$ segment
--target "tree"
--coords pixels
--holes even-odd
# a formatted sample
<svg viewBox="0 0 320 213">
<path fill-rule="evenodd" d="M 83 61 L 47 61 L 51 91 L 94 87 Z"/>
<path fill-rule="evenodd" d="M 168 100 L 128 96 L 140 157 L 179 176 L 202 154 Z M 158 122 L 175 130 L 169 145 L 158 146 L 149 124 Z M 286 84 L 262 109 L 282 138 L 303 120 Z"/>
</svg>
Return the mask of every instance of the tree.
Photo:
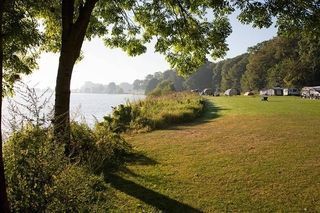
<svg viewBox="0 0 320 213">
<path fill-rule="evenodd" d="M 154 78 L 158 79 L 160 81 L 164 80 L 163 79 L 163 73 L 161 72 L 156 72 L 153 74 Z"/>
<path fill-rule="evenodd" d="M 175 86 L 174 88 L 174 83 L 172 81 L 168 80 L 163 80 L 162 82 L 158 83 L 157 87 L 148 93 L 148 95 L 155 96 L 159 96 L 168 94 L 174 92 L 172 91 L 176 91 Z"/>
<path fill-rule="evenodd" d="M 168 70 L 163 73 L 163 79 L 166 80 L 171 80 L 169 81 L 173 82 L 175 90 L 178 91 L 180 91 L 184 89 L 184 80 L 186 80 L 182 77 L 177 75 L 176 71 L 172 70 Z"/>
<path fill-rule="evenodd" d="M 230 88 L 232 88 L 240 90 L 240 80 L 242 76 L 246 69 L 246 66 L 248 62 L 248 54 L 243 54 L 233 58 L 225 60 L 223 66 L 222 65 L 221 78 L 221 88 L 222 90 L 226 90 Z"/>
<path fill-rule="evenodd" d="M 37 29 L 38 25 L 33 12 L 32 7 L 33 1 L 25 0 L 14 0 L 8 1 L 4 0 L 0 0 L 0 79 L 0 93 L 1 97 L 0 104 L 0 116 L 2 119 L 2 100 L 3 96 L 12 93 L 14 82 L 20 78 L 20 74 L 29 74 L 36 66 L 36 59 L 38 55 L 38 50 L 37 48 L 41 42 L 41 35 Z M 2 136 L 0 142 L 0 212 L 9 212 L 9 205 L 7 199 L 2 150 Z M 0 121 L 0 131 L 2 134 L 2 125 Z"/>
<path fill-rule="evenodd" d="M 144 90 L 145 89 L 143 83 L 145 81 L 137 79 L 133 82 L 133 90 Z"/>
<path fill-rule="evenodd" d="M 238 56 L 240 60 L 233 66 L 229 72 L 229 74 L 233 80 L 232 79 L 232 83 L 231 87 L 236 89 L 241 90 L 241 79 L 243 75 L 246 70 L 246 67 L 248 63 L 248 54 L 243 54 L 239 56 Z"/>
<path fill-rule="evenodd" d="M 270 27 L 275 20 L 276 22 L 280 33 L 288 34 L 305 31 L 314 35 L 319 35 L 320 31 L 320 28 L 314 26 L 319 26 L 320 22 L 320 4 L 318 0 L 310 0 L 306 1 L 296 0 L 281 0 L 283 1 L 266 0 L 262 1 L 258 0 L 249 1 L 242 0 L 235 1 L 235 5 L 239 8 L 241 12 L 239 18 L 242 22 L 247 23 L 252 23 L 256 27 Z"/>
<path fill-rule="evenodd" d="M 278 57 L 275 57 L 276 53 L 275 49 L 271 47 L 272 46 L 272 41 L 267 41 L 269 42 L 264 42 L 263 45 L 258 44 L 257 47 L 252 48 L 249 50 L 251 50 L 249 58 L 249 62 L 246 67 L 246 69 L 247 69 L 242 78 L 242 89 L 247 90 L 258 90 L 263 88 L 267 86 L 267 75 L 269 69 L 275 64 L 279 62 L 279 61 Z"/>
<path fill-rule="evenodd" d="M 198 89 L 202 90 L 206 88 L 212 88 L 212 68 L 213 64 L 211 62 L 207 61 L 204 65 L 200 67 L 197 71 L 188 78 L 185 83 L 189 90 L 190 89 Z"/>
<path fill-rule="evenodd" d="M 307 50 L 304 52 L 299 51 L 305 40 L 306 39 L 300 36 L 294 37 L 290 37 L 278 36 L 266 42 L 261 43 L 252 48 L 249 49 L 250 53 L 249 60 L 245 74 L 243 75 L 241 84 L 243 89 L 260 89 L 266 87 L 282 86 L 283 87 L 295 87 L 300 88 L 306 85 L 317 85 L 320 81 L 320 72 L 318 68 L 320 68 L 318 60 L 319 58 L 319 52 Z M 304 48 L 309 46 L 308 43 Z"/>
<path fill-rule="evenodd" d="M 118 89 L 116 84 L 114 82 L 110 82 L 107 86 L 107 93 L 112 94 L 116 94 L 117 93 L 117 89 Z"/>
<path fill-rule="evenodd" d="M 126 82 L 123 82 L 119 84 L 120 89 L 122 89 L 123 93 L 132 93 L 133 87 L 133 85 Z"/>
<path fill-rule="evenodd" d="M 112 47 L 121 48 L 132 56 L 138 55 L 146 51 L 145 44 L 155 39 L 155 50 L 165 55 L 168 62 L 181 74 L 189 74 L 204 63 L 208 54 L 215 58 L 223 56 L 227 49 L 226 38 L 232 31 L 226 15 L 233 11 L 227 1 L 213 1 L 159 0 L 155 1 L 137 0 L 108 1 L 104 0 L 61 0 L 52 0 L 42 13 L 46 20 L 44 24 L 46 33 L 50 39 L 48 46 L 51 50 L 60 51 L 59 65 L 56 83 L 54 128 L 56 139 L 68 143 L 70 139 L 69 111 L 70 95 L 70 83 L 74 64 L 80 55 L 81 47 L 85 37 L 89 39 L 95 36 L 103 37 L 106 45 Z M 209 11 L 214 15 L 209 19 L 206 15 Z"/>
<path fill-rule="evenodd" d="M 282 36 L 291 37 L 301 37 L 299 48 L 300 54 L 303 55 L 314 54 L 317 48 L 319 51 L 320 41 L 320 2 L 317 0 L 300 1 L 302 0 L 280 0 L 282 1 L 266 0 L 262 1 L 256 0 L 250 1 L 242 0 L 238 0 L 233 4 L 241 10 L 239 17 L 240 21 L 247 24 L 252 23 L 256 27 L 262 28 L 263 27 L 270 27 L 275 21 L 278 28 L 278 34 Z"/>
<path fill-rule="evenodd" d="M 213 65 L 212 74 L 212 81 L 213 91 L 218 92 L 221 90 L 221 77 L 222 79 L 221 75 L 222 69 L 224 62 L 225 61 L 221 61 Z"/>
<path fill-rule="evenodd" d="M 160 82 L 158 79 L 154 78 L 153 77 L 150 81 L 149 80 L 145 90 L 145 94 L 147 95 L 157 87 L 157 86 Z"/>
</svg>

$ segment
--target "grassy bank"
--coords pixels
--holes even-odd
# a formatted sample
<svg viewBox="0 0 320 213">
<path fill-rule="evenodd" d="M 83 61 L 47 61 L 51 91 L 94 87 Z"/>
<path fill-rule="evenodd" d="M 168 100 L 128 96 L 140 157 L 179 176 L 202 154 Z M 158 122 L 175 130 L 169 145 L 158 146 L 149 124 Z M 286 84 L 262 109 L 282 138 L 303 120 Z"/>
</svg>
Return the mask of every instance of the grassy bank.
<svg viewBox="0 0 320 213">
<path fill-rule="evenodd" d="M 205 103 L 204 99 L 198 95 L 193 93 L 182 92 L 180 93 L 172 93 L 160 96 L 149 96 L 144 100 L 139 101 L 119 106 L 113 110 L 112 115 L 104 117 L 104 121 L 99 124 L 108 126 L 115 131 L 120 132 L 132 131 L 137 132 L 143 132 L 168 127 L 177 124 L 191 121 L 201 116 Z"/>
<path fill-rule="evenodd" d="M 115 211 L 125 212 L 165 210 L 170 211 L 193 212 L 252 211 L 256 212 L 273 211 L 298 212 L 304 211 L 311 212 L 320 211 L 320 144 L 319 140 L 320 120 L 320 101 L 303 100 L 293 97 L 271 97 L 268 102 L 261 102 L 258 97 L 212 97 L 210 108 L 202 119 L 187 125 L 181 125 L 170 129 L 155 131 L 126 138 L 144 158 L 138 163 L 129 163 L 122 171 L 115 174 L 110 178 L 111 186 L 116 190 Z"/>
<path fill-rule="evenodd" d="M 167 95 L 156 97 L 148 97 L 145 101 L 141 101 L 138 105 L 141 105 L 141 115 L 151 121 L 151 124 L 154 129 L 163 128 L 175 124 L 191 121 L 200 116 L 204 108 L 204 101 L 199 95 L 192 93 L 173 93 Z"/>
</svg>

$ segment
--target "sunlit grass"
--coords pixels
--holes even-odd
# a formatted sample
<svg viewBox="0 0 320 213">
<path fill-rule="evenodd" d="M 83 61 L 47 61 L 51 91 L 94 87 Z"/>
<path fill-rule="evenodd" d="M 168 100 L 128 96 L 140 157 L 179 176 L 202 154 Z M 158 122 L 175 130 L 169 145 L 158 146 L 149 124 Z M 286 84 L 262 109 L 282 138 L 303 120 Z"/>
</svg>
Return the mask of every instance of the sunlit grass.
<svg viewBox="0 0 320 213">
<path fill-rule="evenodd" d="M 163 96 L 155 97 L 150 96 L 145 99 L 141 101 L 141 115 L 146 118 L 148 118 L 153 124 L 154 128 L 161 128 L 169 126 L 175 124 L 184 122 L 191 121 L 200 116 L 203 110 L 204 106 L 204 102 L 203 98 L 196 94 L 192 93 L 180 92 L 182 93 L 176 93 L 168 94 Z"/>
<path fill-rule="evenodd" d="M 129 196 L 125 187 L 115 191 L 118 198 L 115 202 L 114 211 L 129 212 L 153 211 L 161 209 L 171 212 L 178 211 L 182 212 L 193 211 L 191 207 L 206 212 L 239 211 L 252 212 L 270 212 L 274 211 L 295 212 L 320 212 L 320 101 L 313 101 L 292 97 L 270 97 L 268 102 L 263 102 L 257 97 L 215 97 L 209 99 L 213 104 L 210 109 L 203 118 L 193 123 L 175 127 L 169 130 L 162 130 L 127 138 L 137 151 L 145 155 L 147 160 L 142 163 L 134 163 L 128 164 L 126 169 L 117 174 L 122 178 L 133 182 L 126 187 L 138 194 L 149 192 L 147 197 L 136 196 L 132 192 Z M 172 199 L 180 204 L 170 202 Z M 165 197 L 156 196 L 160 194 Z"/>
</svg>

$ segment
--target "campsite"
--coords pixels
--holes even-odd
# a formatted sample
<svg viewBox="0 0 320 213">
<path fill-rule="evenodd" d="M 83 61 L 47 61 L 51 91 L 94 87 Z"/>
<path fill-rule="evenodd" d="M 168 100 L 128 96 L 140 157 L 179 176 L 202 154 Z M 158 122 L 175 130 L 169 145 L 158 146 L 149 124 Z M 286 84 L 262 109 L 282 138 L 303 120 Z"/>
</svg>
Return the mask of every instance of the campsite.
<svg viewBox="0 0 320 213">
<path fill-rule="evenodd" d="M 320 204 L 319 130 L 320 122 L 320 102 L 294 97 L 275 96 L 270 98 L 269 103 L 261 102 L 258 97 L 239 97 L 208 97 L 209 109 L 203 117 L 192 123 L 140 135 L 129 137 L 128 141 L 144 156 L 145 161 L 141 163 L 130 163 L 120 172 L 116 174 L 122 180 L 125 187 L 116 187 L 117 200 L 121 200 L 116 205 L 129 212 L 164 210 L 170 212 L 192 212 L 196 209 L 206 212 L 262 212 L 266 211 L 303 212 L 320 212 Z M 142 197 L 134 196 L 140 193 Z"/>
<path fill-rule="evenodd" d="M 179 0 L 62 0 L 58 1 L 0 0 L 0 134 L 0 213 L 23 212 L 131 212 L 169 213 L 218 212 L 320 212 L 320 0 L 205 0 L 201 1 Z"/>
</svg>

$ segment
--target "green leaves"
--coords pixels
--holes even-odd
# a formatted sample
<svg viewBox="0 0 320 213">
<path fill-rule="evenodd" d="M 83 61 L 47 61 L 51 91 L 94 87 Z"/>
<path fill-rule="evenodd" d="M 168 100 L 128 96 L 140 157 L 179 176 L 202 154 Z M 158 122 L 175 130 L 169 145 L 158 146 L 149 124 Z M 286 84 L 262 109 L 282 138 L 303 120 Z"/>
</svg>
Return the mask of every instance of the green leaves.
<svg viewBox="0 0 320 213">
<path fill-rule="evenodd" d="M 231 27 L 227 17 L 233 10 L 228 1 L 224 0 L 215 1 L 203 0 L 196 1 L 184 0 L 172 1 L 174 0 L 158 0 L 154 1 L 140 0 L 131 0 L 111 1 L 99 0 L 96 5 L 91 15 L 89 25 L 86 31 L 86 38 L 89 39 L 96 36 L 102 37 L 105 42 L 106 46 L 113 48 L 121 48 L 131 56 L 135 56 L 146 52 L 146 44 L 155 40 L 155 50 L 164 55 L 173 68 L 177 69 L 182 75 L 187 75 L 193 72 L 205 62 L 208 55 L 214 58 L 219 58 L 223 56 L 228 49 L 226 42 L 226 38 L 231 32 Z M 50 7 L 39 1 L 33 8 L 38 12 L 38 16 L 43 19 L 45 42 L 43 49 L 56 52 L 60 50 L 62 29 L 61 22 L 61 2 L 56 0 L 50 0 Z M 74 4 L 73 24 L 79 17 L 81 8 L 88 0 L 76 0 Z"/>
<path fill-rule="evenodd" d="M 4 6 L 3 23 L 2 27 L 3 31 L 4 46 L 3 48 L 4 58 L 3 62 L 4 68 L 4 93 L 9 94 L 12 92 L 13 84 L 18 79 L 20 74 L 30 74 L 37 66 L 36 60 L 39 55 L 39 46 L 44 39 L 38 29 L 38 23 L 33 12 L 30 8 L 30 1 L 15 0 L 13 1 L 7 1 Z"/>
<path fill-rule="evenodd" d="M 257 45 L 251 53 L 249 57 L 249 62 L 245 73 L 242 79 L 242 87 L 245 89 L 261 89 L 261 88 L 278 86 L 287 87 L 295 87 L 300 88 L 306 85 L 316 85 L 320 83 L 320 72 L 318 71 L 320 66 L 319 62 L 319 54 L 316 52 L 310 51 L 310 43 L 306 42 L 306 38 L 299 36 L 289 38 L 281 36 Z M 306 50 L 304 51 L 299 51 L 299 48 Z"/>
<path fill-rule="evenodd" d="M 211 23 L 207 19 L 207 8 L 210 8 L 210 3 L 203 1 L 190 3 L 189 1 L 155 1 L 157 2 L 144 5 L 138 8 L 135 19 L 144 29 L 145 33 L 156 38 L 156 42 L 155 47 L 156 51 L 165 55 L 167 60 L 173 68 L 175 68 L 180 74 L 187 75 L 192 73 L 206 61 L 207 53 L 214 57 L 222 57 L 227 49 L 225 42 L 226 37 L 231 33 L 231 28 L 225 16 L 230 11 L 221 12 L 218 7 L 215 8 L 216 16 L 212 18 Z"/>
<path fill-rule="evenodd" d="M 318 0 L 310 0 L 306 1 L 296 0 L 277 0 L 279 1 L 270 0 L 260 1 L 256 0 L 252 1 L 242 0 L 233 0 L 234 6 L 239 8 L 241 12 L 239 18 L 242 22 L 247 24 L 252 23 L 254 26 L 262 28 L 263 27 L 269 27 L 275 21 L 280 33 L 290 34 L 295 32 L 310 31 L 314 34 L 320 35 L 319 27 L 314 26 L 319 26 L 320 22 L 320 4 Z"/>
</svg>

